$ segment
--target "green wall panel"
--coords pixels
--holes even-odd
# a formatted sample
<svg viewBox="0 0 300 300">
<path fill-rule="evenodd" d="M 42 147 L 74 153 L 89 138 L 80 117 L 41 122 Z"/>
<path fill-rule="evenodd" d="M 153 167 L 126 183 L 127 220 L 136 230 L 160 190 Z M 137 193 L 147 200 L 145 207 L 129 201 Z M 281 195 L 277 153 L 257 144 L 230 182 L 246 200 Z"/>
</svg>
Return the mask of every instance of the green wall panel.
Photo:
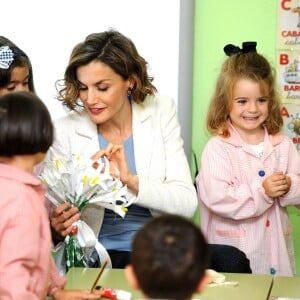
<svg viewBox="0 0 300 300">
<path fill-rule="evenodd" d="M 243 41 L 257 41 L 257 50 L 267 58 L 275 68 L 276 66 L 277 11 L 277 1 L 273 0 L 253 0 L 249 1 L 231 0 L 222 0 L 218 1 L 204 0 L 195 0 L 195 19 L 194 42 L 193 94 L 192 149 L 196 155 L 199 163 L 202 150 L 210 136 L 207 132 L 205 126 L 205 120 L 208 104 L 214 90 L 215 81 L 222 63 L 226 57 L 223 51 L 223 47 L 228 43 L 236 44 L 240 46 Z M 300 276 L 300 211 L 292 208 L 288 210 L 293 224 L 296 256 L 297 264 L 297 275 Z M 199 223 L 199 213 L 197 212 L 194 217 L 194 222 Z M 194 174 L 195 168 L 195 164 L 191 160 L 192 173 Z"/>
</svg>

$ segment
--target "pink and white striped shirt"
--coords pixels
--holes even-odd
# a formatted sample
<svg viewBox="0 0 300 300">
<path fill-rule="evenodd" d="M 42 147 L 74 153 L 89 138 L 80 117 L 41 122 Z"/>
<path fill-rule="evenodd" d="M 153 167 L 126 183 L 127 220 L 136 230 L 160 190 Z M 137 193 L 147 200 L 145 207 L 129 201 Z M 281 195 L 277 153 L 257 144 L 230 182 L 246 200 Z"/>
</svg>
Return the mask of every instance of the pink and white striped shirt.
<svg viewBox="0 0 300 300">
<path fill-rule="evenodd" d="M 293 276 L 295 272 L 295 263 L 292 228 L 287 211 L 287 206 L 293 205 L 300 206 L 300 158 L 295 146 L 289 138 L 281 134 L 269 135 L 265 129 L 264 145 L 262 157 L 258 157 L 250 146 L 243 141 L 235 129 L 230 125 L 230 138 L 223 138 L 219 136 L 212 137 L 205 147 L 202 155 L 200 172 L 197 178 L 198 193 L 200 204 L 201 227 L 209 243 L 233 245 L 244 251 L 249 259 L 253 273 L 262 274 L 273 274 L 287 276 Z M 262 183 L 264 179 L 276 171 L 281 171 L 289 176 L 292 182 L 290 191 L 282 197 L 275 199 L 269 198 L 265 193 Z"/>
</svg>

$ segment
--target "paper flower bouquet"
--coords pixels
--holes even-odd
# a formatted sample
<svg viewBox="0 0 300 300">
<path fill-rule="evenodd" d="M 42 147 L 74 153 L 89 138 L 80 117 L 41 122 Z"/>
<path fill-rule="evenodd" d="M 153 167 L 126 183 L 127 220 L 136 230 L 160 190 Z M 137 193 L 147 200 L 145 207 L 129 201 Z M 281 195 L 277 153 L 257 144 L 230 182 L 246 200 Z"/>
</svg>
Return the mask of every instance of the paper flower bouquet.
<svg viewBox="0 0 300 300">
<path fill-rule="evenodd" d="M 67 158 L 56 156 L 51 149 L 45 161 L 43 170 L 40 177 L 47 187 L 46 196 L 56 207 L 63 203 L 68 202 L 73 206 L 77 206 L 80 212 L 89 204 L 93 203 L 113 211 L 123 217 L 126 215 L 127 208 L 131 203 L 126 199 L 127 187 L 123 185 L 118 176 L 118 170 L 113 170 L 113 175 L 110 169 L 109 161 L 104 157 L 96 162 L 78 155 L 73 155 Z M 64 257 L 65 269 L 62 273 L 72 267 L 83 267 L 87 266 L 87 259 L 82 248 L 89 247 L 94 247 L 98 253 L 101 262 L 110 258 L 103 246 L 99 243 L 97 238 L 91 228 L 83 221 L 80 220 L 73 224 L 73 231 L 65 237 L 63 253 Z"/>
</svg>

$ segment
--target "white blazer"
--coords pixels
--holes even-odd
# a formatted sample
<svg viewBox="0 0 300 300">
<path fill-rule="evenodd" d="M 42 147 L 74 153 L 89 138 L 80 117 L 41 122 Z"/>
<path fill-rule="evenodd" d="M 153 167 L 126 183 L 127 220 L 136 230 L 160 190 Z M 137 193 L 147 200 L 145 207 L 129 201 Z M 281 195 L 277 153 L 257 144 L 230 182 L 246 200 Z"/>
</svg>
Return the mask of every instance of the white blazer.
<svg viewBox="0 0 300 300">
<path fill-rule="evenodd" d="M 197 196 L 193 185 L 188 162 L 183 149 L 183 141 L 180 134 L 180 129 L 175 104 L 173 100 L 167 97 L 155 95 L 156 96 L 147 96 L 143 104 L 138 104 L 132 101 L 133 123 L 133 132 L 134 154 L 137 173 L 139 177 L 139 191 L 134 200 L 135 204 L 149 209 L 153 215 L 165 213 L 172 213 L 188 217 L 192 217 L 197 207 Z M 71 153 L 91 156 L 97 152 L 100 148 L 98 138 L 97 126 L 91 121 L 87 113 L 84 111 L 80 113 L 70 113 L 69 115 L 55 121 L 56 134 L 55 141 L 53 145 L 54 150 L 62 149 L 65 154 Z M 104 209 L 98 207 L 93 205 L 88 205 L 82 214 L 81 218 L 92 227 L 97 237 L 101 226 L 103 218 Z"/>
</svg>

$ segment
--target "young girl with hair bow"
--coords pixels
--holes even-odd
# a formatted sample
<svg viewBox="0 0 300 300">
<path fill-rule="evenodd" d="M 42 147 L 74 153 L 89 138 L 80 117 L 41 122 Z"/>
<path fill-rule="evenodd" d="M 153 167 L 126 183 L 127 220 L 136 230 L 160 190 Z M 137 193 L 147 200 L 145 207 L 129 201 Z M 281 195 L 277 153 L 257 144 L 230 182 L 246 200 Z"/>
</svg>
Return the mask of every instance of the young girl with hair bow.
<svg viewBox="0 0 300 300">
<path fill-rule="evenodd" d="M 256 52 L 256 42 L 248 42 L 243 44 L 242 49 L 233 45 L 227 45 L 224 49 L 225 53 L 229 56 L 222 66 L 216 85 L 216 89 L 211 101 L 207 117 L 207 130 L 214 135 L 207 144 L 202 154 L 202 161 L 201 170 L 197 178 L 198 193 L 200 201 L 201 227 L 207 238 L 209 243 L 225 244 L 235 246 L 245 252 L 250 261 L 251 268 L 253 273 L 293 276 L 295 272 L 295 261 L 293 245 L 292 227 L 288 215 L 287 206 L 300 206 L 300 163 L 299 154 L 291 140 L 280 132 L 284 123 L 281 114 L 279 97 L 276 91 L 274 73 L 267 59 Z"/>
</svg>

